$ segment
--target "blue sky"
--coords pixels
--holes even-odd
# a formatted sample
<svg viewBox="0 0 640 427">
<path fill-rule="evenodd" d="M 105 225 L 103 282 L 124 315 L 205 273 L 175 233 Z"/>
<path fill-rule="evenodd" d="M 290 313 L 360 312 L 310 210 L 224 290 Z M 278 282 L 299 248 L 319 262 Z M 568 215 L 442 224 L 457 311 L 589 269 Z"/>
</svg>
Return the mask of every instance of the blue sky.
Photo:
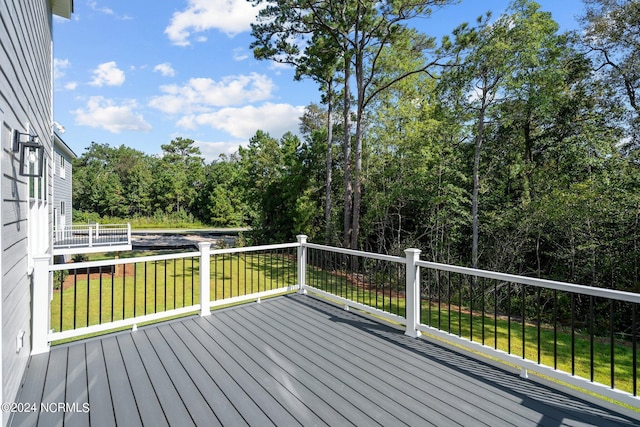
<svg viewBox="0 0 640 427">
<path fill-rule="evenodd" d="M 161 153 L 161 146 L 177 137 L 190 138 L 196 142 L 208 162 L 222 153 L 234 152 L 261 128 L 277 138 L 287 131 L 298 131 L 298 119 L 307 105 L 321 99 L 317 86 L 311 81 L 295 82 L 292 69 L 266 61 L 255 61 L 249 47 L 251 41 L 250 28 L 256 12 L 246 0 L 176 0 L 172 1 L 108 0 L 74 0 L 75 11 L 70 20 L 54 18 L 54 117 L 67 131 L 60 136 L 80 156 L 92 141 L 118 147 L 123 144 L 152 155 Z M 476 17 L 490 9 L 497 18 L 509 4 L 508 0 L 462 0 L 460 4 L 437 11 L 431 19 L 421 19 L 416 25 L 429 35 L 442 36 L 464 21 L 473 22 Z M 538 0 L 543 10 L 550 11 L 563 30 L 578 28 L 576 17 L 583 12 L 582 0 Z"/>
</svg>

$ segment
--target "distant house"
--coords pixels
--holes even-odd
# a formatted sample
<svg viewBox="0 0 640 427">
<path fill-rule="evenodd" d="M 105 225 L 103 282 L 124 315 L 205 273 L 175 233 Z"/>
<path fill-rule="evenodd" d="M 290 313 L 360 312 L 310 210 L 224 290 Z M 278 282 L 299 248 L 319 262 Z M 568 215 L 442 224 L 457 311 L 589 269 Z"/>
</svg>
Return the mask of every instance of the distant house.
<svg viewBox="0 0 640 427">
<path fill-rule="evenodd" d="M 54 135 L 54 155 L 52 168 L 53 176 L 53 222 L 54 230 L 58 230 L 63 229 L 72 223 L 72 160 L 78 157 L 67 145 L 56 132 Z"/>
<path fill-rule="evenodd" d="M 130 224 L 109 224 L 105 225 L 96 223 L 82 224 L 72 224 L 72 160 L 77 158 L 76 154 L 71 150 L 58 134 L 54 132 L 53 161 L 52 167 L 53 181 L 53 202 L 52 206 L 53 222 L 53 254 L 56 258 L 56 262 L 67 262 L 72 255 L 109 251 L 127 251 L 132 249 Z"/>
<path fill-rule="evenodd" d="M 0 198 L 1 202 L 0 215 L 1 232 L 0 237 L 0 348 L 2 356 L 0 367 L 0 394 L 3 402 L 14 402 L 31 350 L 30 315 L 33 262 L 34 257 L 51 255 L 52 247 L 53 167 L 53 104 L 52 23 L 53 15 L 69 18 L 73 10 L 73 0 L 3 0 L 0 4 L 0 125 Z M 10 413 L 2 412 L 2 425 L 6 425 Z"/>
</svg>

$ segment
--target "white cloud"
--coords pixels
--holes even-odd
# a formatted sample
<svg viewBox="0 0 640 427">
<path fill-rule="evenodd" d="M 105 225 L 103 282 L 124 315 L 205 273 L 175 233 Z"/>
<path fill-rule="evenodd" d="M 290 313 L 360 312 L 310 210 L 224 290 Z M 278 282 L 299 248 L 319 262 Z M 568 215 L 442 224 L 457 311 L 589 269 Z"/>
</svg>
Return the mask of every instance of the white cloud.
<svg viewBox="0 0 640 427">
<path fill-rule="evenodd" d="M 99 7 L 97 1 L 90 1 L 87 3 L 89 7 L 95 11 L 96 11 L 109 15 L 114 15 L 114 11 L 111 9 L 107 7 Z"/>
<path fill-rule="evenodd" d="M 99 6 L 97 2 L 98 1 L 91 1 L 87 2 L 88 6 L 93 10 L 104 14 L 109 15 L 121 20 L 129 20 L 133 19 L 130 16 L 126 15 L 119 15 L 115 13 L 113 9 L 107 7 Z"/>
<path fill-rule="evenodd" d="M 172 67 L 170 63 L 167 62 L 156 65 L 154 68 L 154 71 L 160 72 L 163 76 L 167 77 L 171 77 L 175 76 L 175 71 Z"/>
<path fill-rule="evenodd" d="M 59 79 L 65 76 L 65 70 L 69 68 L 71 64 L 69 60 L 67 59 L 62 59 L 54 58 L 54 79 Z"/>
<path fill-rule="evenodd" d="M 113 133 L 119 133 L 125 131 L 147 132 L 152 129 L 151 125 L 145 121 L 142 115 L 134 111 L 137 107 L 135 100 L 126 100 L 119 106 L 113 101 L 100 96 L 94 96 L 89 99 L 85 108 L 72 111 L 77 125 L 94 127 L 103 129 Z"/>
<path fill-rule="evenodd" d="M 209 126 L 215 129 L 222 130 L 237 138 L 248 139 L 252 137 L 257 130 L 264 130 L 276 138 L 288 131 L 296 132 L 299 126 L 299 118 L 304 114 L 304 107 L 287 104 L 280 104 L 266 103 L 258 107 L 252 106 L 246 106 L 238 108 L 224 108 L 214 112 L 186 116 L 179 120 L 177 125 L 186 129 L 194 129 L 198 126 Z"/>
<path fill-rule="evenodd" d="M 261 74 L 253 73 L 247 75 L 236 75 L 223 77 L 219 82 L 208 78 L 193 78 L 183 85 L 164 85 L 159 88 L 164 94 L 151 99 L 150 106 L 169 114 L 204 112 L 210 111 L 214 107 L 222 107 L 266 100 L 270 98 L 275 87 L 271 79 Z"/>
<path fill-rule="evenodd" d="M 70 82 L 65 84 L 64 87 L 67 91 L 68 90 L 72 91 L 76 89 L 78 85 L 78 83 L 74 81 L 75 82 Z"/>
<path fill-rule="evenodd" d="M 241 47 L 233 49 L 233 59 L 236 61 L 241 61 L 245 60 L 249 58 L 249 54 Z"/>
<path fill-rule="evenodd" d="M 204 32 L 211 29 L 217 29 L 231 37 L 241 32 L 250 31 L 250 25 L 254 20 L 260 8 L 255 8 L 246 0 L 189 0 L 186 10 L 175 12 L 165 32 L 173 44 L 184 46 L 191 44 L 190 38 L 192 34 Z"/>
<path fill-rule="evenodd" d="M 213 161 L 218 159 L 221 154 L 229 155 L 234 153 L 238 151 L 238 147 L 242 144 L 247 142 L 245 141 L 214 142 L 196 141 L 195 145 L 199 148 L 206 162 L 209 163 Z"/>
<path fill-rule="evenodd" d="M 93 72 L 94 77 L 90 85 L 97 86 L 119 86 L 123 84 L 125 80 L 125 75 L 123 71 L 118 68 L 115 61 L 111 61 L 106 63 L 100 64 Z"/>
</svg>

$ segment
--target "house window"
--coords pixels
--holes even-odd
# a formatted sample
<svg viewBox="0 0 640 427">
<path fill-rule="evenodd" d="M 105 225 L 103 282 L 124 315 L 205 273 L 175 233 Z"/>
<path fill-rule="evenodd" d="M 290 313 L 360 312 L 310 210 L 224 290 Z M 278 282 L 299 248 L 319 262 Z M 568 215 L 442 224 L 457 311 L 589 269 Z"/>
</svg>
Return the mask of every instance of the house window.
<svg viewBox="0 0 640 427">
<path fill-rule="evenodd" d="M 28 186 L 29 184 L 29 198 L 32 200 L 42 201 L 46 201 L 47 192 L 46 183 L 46 173 L 44 173 L 42 177 L 35 177 L 33 176 L 29 177 Z M 46 158 L 43 161 L 43 170 L 46 171 Z M 33 172 L 34 165 L 30 165 L 30 172 Z"/>
<path fill-rule="evenodd" d="M 60 204 L 60 215 L 62 216 L 66 214 L 65 203 L 65 201 L 61 201 Z"/>
<path fill-rule="evenodd" d="M 60 156 L 60 171 L 59 173 L 60 177 L 64 179 L 66 174 L 65 175 L 66 163 L 64 156 L 61 153 Z"/>
</svg>

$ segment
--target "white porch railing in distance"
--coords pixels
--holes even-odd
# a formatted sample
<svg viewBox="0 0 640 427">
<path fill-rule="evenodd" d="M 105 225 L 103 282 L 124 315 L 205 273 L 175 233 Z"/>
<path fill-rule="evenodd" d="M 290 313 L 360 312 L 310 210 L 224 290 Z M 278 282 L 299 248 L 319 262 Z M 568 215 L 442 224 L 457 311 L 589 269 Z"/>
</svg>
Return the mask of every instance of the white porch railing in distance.
<svg viewBox="0 0 640 427">
<path fill-rule="evenodd" d="M 87 247 L 125 245 L 131 245 L 131 227 L 129 223 L 125 224 L 100 224 L 96 223 L 95 224 L 64 226 L 66 227 L 56 227 L 53 231 L 53 241 L 54 249 L 63 248 Z"/>
</svg>

